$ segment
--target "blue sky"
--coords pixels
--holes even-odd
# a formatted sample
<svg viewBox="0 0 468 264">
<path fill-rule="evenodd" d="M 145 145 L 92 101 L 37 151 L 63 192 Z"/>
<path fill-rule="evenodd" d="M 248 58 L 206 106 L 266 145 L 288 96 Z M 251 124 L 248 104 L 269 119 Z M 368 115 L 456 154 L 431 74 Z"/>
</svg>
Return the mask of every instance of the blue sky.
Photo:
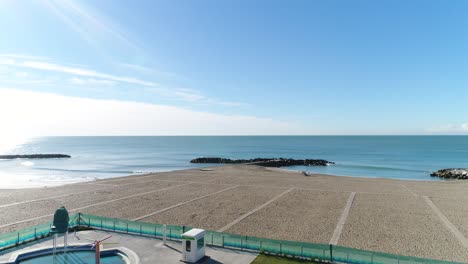
<svg viewBox="0 0 468 264">
<path fill-rule="evenodd" d="M 0 95 L 26 109 L 37 101 L 24 106 L 21 97 L 50 96 L 42 99 L 50 105 L 81 98 L 94 99 L 92 106 L 114 102 L 134 102 L 135 114 L 148 105 L 185 112 L 184 118 L 169 110 L 163 114 L 174 118 L 156 122 L 163 113 L 156 110 L 131 131 L 121 130 L 117 134 L 461 134 L 468 133 L 468 74 L 467 1 L 298 1 L 156 1 L 0 0 Z M 111 113 L 102 119 L 115 121 L 108 128 L 100 127 L 94 131 L 84 127 L 104 122 L 91 116 L 87 122 L 70 113 L 80 112 L 78 101 L 76 108 L 66 107 L 70 122 L 82 122 L 72 130 L 66 130 L 56 124 L 55 133 L 33 126 L 27 128 L 42 131 L 38 135 L 60 134 L 71 135 L 111 134 L 119 126 L 129 125 L 136 117 L 129 115 L 126 121 Z M 196 128 L 197 123 L 180 127 L 171 123 L 188 123 L 195 118 L 207 118 L 206 130 Z M 51 117 L 45 112 L 33 118 L 46 120 L 49 127 L 63 117 Z M 239 129 L 230 133 L 228 129 L 219 130 L 223 117 Z M 26 128 L 17 124 L 10 133 Z M 172 130 L 157 130 L 163 126 L 172 126 Z"/>
</svg>

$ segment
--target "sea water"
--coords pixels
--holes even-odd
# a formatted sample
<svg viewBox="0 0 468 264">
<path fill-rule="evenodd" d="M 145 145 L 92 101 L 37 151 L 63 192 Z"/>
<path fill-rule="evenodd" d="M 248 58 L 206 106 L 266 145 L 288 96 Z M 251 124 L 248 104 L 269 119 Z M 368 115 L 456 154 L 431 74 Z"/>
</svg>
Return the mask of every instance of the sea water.
<svg viewBox="0 0 468 264">
<path fill-rule="evenodd" d="M 468 136 L 199 136 L 183 136 L 181 137 L 52 137 L 32 139 L 0 154 L 21 154 L 58 153 L 72 155 L 71 159 L 62 159 L 0 160 L 0 188 L 48 186 L 92 180 L 98 178 L 108 178 L 127 175 L 176 170 L 207 166 L 207 164 L 190 164 L 191 159 L 205 156 L 244 159 L 259 157 L 277 157 L 301 159 L 324 159 L 335 162 L 335 165 L 323 167 L 309 167 L 297 166 L 287 168 L 294 170 L 303 170 L 320 173 L 349 176 L 423 180 L 436 180 L 430 176 L 430 172 L 443 168 L 468 167 Z"/>
</svg>

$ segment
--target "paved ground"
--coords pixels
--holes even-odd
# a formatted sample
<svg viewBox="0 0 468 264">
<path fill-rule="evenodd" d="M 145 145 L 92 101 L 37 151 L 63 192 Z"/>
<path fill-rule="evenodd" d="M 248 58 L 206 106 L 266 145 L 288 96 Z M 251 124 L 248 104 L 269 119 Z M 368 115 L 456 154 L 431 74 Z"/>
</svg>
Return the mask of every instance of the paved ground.
<svg viewBox="0 0 468 264">
<path fill-rule="evenodd" d="M 104 248 L 125 247 L 135 252 L 140 258 L 141 264 L 169 263 L 180 263 L 182 257 L 181 252 L 182 245 L 179 242 L 167 241 L 167 245 L 163 244 L 162 240 L 153 238 L 147 238 L 123 234 L 118 234 L 110 232 L 96 231 L 82 231 L 77 233 L 76 238 L 73 233 L 69 235 L 69 244 L 78 243 L 87 243 L 87 239 L 95 240 L 113 236 L 106 241 L 118 244 L 104 245 Z M 210 257 L 199 264 L 217 264 L 221 263 L 238 264 L 249 264 L 256 258 L 257 254 L 248 252 L 231 250 L 227 249 L 206 247 L 206 255 Z M 13 253 L 23 250 L 27 250 L 42 247 L 48 247 L 52 245 L 52 239 L 45 239 L 38 243 L 30 244 L 24 246 L 19 250 L 14 251 L 10 250 L 5 254 L 0 256 L 0 262 L 7 261 Z M 59 239 L 59 246 L 63 246 L 63 239 Z"/>
<path fill-rule="evenodd" d="M 298 173 L 252 166 L 237 165 L 212 168 L 208 170 L 196 169 L 110 179 L 58 187 L 24 190 L 0 190 L 0 233 L 50 221 L 55 208 L 63 204 L 73 213 L 80 212 L 154 223 L 180 224 L 253 236 L 321 243 L 330 243 L 357 248 L 430 258 L 468 262 L 468 181 L 410 181 L 313 175 L 306 177 Z"/>
</svg>

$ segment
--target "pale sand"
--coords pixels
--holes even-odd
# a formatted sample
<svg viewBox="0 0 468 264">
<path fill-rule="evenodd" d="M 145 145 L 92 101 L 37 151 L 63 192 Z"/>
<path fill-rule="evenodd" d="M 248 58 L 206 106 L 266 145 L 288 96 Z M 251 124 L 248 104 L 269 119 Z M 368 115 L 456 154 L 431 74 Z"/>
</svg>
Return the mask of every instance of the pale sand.
<svg viewBox="0 0 468 264">
<path fill-rule="evenodd" d="M 142 219 L 141 221 L 150 222 L 170 224 L 194 226 L 211 230 L 217 230 L 225 226 L 239 217 L 266 202 L 285 190 L 259 187 L 238 187 L 209 197 L 208 197 L 150 217 Z"/>
<path fill-rule="evenodd" d="M 231 233 L 236 233 L 249 236 L 266 237 L 274 239 L 296 240 L 327 244 L 330 240 L 339 218 L 348 198 L 349 194 L 345 193 L 324 192 L 300 190 L 294 190 L 271 204 L 267 207 L 242 221 L 225 231 Z"/>
<path fill-rule="evenodd" d="M 1 190 L 0 195 L 0 233 L 50 221 L 55 208 L 63 204 L 73 213 L 78 211 L 119 218 L 134 219 L 149 215 L 141 220 L 215 229 L 230 226 L 227 232 L 271 238 L 328 243 L 332 237 L 351 192 L 357 192 L 338 240 L 339 245 L 406 255 L 468 262 L 468 251 L 421 196 L 428 196 L 449 221 L 467 238 L 468 232 L 466 221 L 468 217 L 468 181 L 435 182 L 343 177 L 323 175 L 304 176 L 300 173 L 252 166 L 235 165 L 231 166 L 214 167 L 208 170 L 195 169 L 125 177 L 57 187 L 22 190 Z M 290 188 L 294 189 L 269 203 L 273 199 Z"/>
</svg>

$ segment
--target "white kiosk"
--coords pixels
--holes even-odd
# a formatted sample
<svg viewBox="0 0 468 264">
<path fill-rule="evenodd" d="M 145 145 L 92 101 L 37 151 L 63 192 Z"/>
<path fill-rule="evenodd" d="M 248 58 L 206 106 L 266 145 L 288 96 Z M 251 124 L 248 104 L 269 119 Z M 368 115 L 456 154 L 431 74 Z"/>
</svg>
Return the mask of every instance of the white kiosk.
<svg viewBox="0 0 468 264">
<path fill-rule="evenodd" d="M 201 229 L 193 229 L 189 231 L 182 234 L 182 261 L 192 263 L 196 262 L 205 256 L 205 242 L 204 238 L 205 234 L 205 230 Z"/>
</svg>

